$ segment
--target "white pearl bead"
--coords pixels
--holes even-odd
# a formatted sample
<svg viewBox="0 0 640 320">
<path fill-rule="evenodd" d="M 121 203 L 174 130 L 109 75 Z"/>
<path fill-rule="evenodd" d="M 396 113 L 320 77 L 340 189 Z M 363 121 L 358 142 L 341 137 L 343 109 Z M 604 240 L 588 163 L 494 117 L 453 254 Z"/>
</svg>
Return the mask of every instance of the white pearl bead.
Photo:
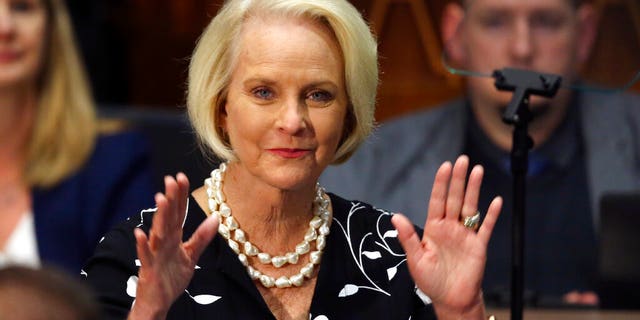
<svg viewBox="0 0 640 320">
<path fill-rule="evenodd" d="M 218 232 L 226 239 L 228 239 L 230 238 L 230 234 L 229 230 L 227 226 L 223 224 L 219 224 L 218 228 Z"/>
<path fill-rule="evenodd" d="M 296 246 L 296 253 L 299 253 L 297 254 L 302 255 L 306 253 L 310 250 L 310 247 L 308 242 L 304 241 Z"/>
<path fill-rule="evenodd" d="M 274 286 L 275 282 L 275 280 L 271 277 L 263 274 L 263 275 L 260 276 L 260 281 L 264 287 L 269 288 Z"/>
<path fill-rule="evenodd" d="M 300 273 L 301 274 L 308 278 L 310 278 L 313 272 L 314 264 L 312 263 L 308 263 L 303 267 L 301 268 Z"/>
<path fill-rule="evenodd" d="M 262 264 L 266 264 L 271 263 L 271 256 L 267 253 L 260 252 L 262 253 L 258 253 L 258 255 L 257 255 L 259 260 Z"/>
<path fill-rule="evenodd" d="M 319 228 L 323 221 L 323 219 L 318 216 L 314 216 L 310 222 L 309 225 L 315 229 Z"/>
<path fill-rule="evenodd" d="M 213 187 L 213 184 L 211 178 L 207 178 L 204 180 L 205 186 L 209 189 Z M 209 194 L 209 192 L 207 192 L 208 196 L 211 197 L 213 196 L 213 194 Z"/>
<path fill-rule="evenodd" d="M 295 264 L 297 263 L 299 259 L 299 255 L 296 253 L 289 252 L 291 253 L 287 253 L 286 256 L 287 262 L 290 264 Z"/>
<path fill-rule="evenodd" d="M 297 287 L 299 287 L 302 285 L 304 278 L 304 277 L 302 274 L 298 273 L 299 274 L 292 275 L 290 278 L 291 284 Z"/>
<path fill-rule="evenodd" d="M 234 232 L 234 239 L 240 243 L 243 244 L 246 242 L 246 239 L 244 231 L 240 229 L 236 229 Z"/>
<path fill-rule="evenodd" d="M 276 287 L 280 288 L 284 288 L 291 287 L 291 281 L 285 276 L 280 276 L 275 282 Z"/>
<path fill-rule="evenodd" d="M 330 229 L 327 222 L 325 222 L 319 229 L 319 233 L 324 236 L 328 235 Z"/>
<path fill-rule="evenodd" d="M 326 244 L 326 237 L 321 235 L 316 238 L 316 249 L 318 250 L 322 250 L 325 248 Z"/>
<path fill-rule="evenodd" d="M 217 169 L 216 169 L 212 171 L 211 176 L 213 180 L 221 181 L 223 180 L 223 176 L 221 170 Z"/>
<path fill-rule="evenodd" d="M 317 236 L 317 234 L 314 228 L 312 227 L 310 227 L 306 233 L 304 237 L 304 239 L 307 243 L 308 242 L 315 240 Z"/>
<path fill-rule="evenodd" d="M 222 216 L 226 218 L 231 216 L 231 210 L 229 206 L 226 203 L 222 203 L 221 202 L 219 211 L 220 211 Z"/>
<path fill-rule="evenodd" d="M 322 252 L 320 251 L 312 251 L 310 254 L 310 261 L 315 265 L 320 263 Z"/>
<path fill-rule="evenodd" d="M 242 264 L 246 267 L 248 266 L 248 262 L 247 257 L 246 255 L 241 253 L 242 254 L 238 254 L 238 258 Z"/>
<path fill-rule="evenodd" d="M 226 201 L 226 199 L 223 193 L 220 189 L 217 189 L 215 192 L 215 199 L 219 202 L 221 203 Z"/>
<path fill-rule="evenodd" d="M 249 241 L 246 241 L 244 244 L 244 251 L 246 255 L 251 256 L 256 256 L 258 253 L 258 251 L 256 247 L 252 245 Z"/>
<path fill-rule="evenodd" d="M 247 269 L 248 272 L 250 277 L 252 280 L 256 280 L 260 278 L 262 275 L 263 274 L 259 271 L 250 266 L 248 266 Z"/>
<path fill-rule="evenodd" d="M 280 268 L 281 267 L 287 262 L 287 258 L 283 256 L 274 256 L 276 257 L 272 257 L 271 262 L 276 268 Z"/>
<path fill-rule="evenodd" d="M 234 216 L 231 216 L 225 219 L 225 224 L 229 229 L 230 230 L 234 230 L 238 228 L 238 224 L 237 223 L 233 217 Z"/>
<path fill-rule="evenodd" d="M 228 239 L 228 243 L 230 248 L 237 254 L 241 253 L 240 252 L 240 249 L 238 243 L 231 239 Z"/>
</svg>

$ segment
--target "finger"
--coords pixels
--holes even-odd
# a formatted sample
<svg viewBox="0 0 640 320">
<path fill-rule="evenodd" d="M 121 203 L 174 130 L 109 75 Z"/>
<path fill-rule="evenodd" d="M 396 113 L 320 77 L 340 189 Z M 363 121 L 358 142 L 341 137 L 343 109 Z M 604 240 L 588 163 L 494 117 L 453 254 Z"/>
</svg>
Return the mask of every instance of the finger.
<svg viewBox="0 0 640 320">
<path fill-rule="evenodd" d="M 414 258 L 419 259 L 418 255 L 422 246 L 420 239 L 418 235 L 415 231 L 415 229 L 411 222 L 404 215 L 398 214 L 394 214 L 391 219 L 392 223 L 398 232 L 398 239 L 402 246 L 408 258 L 415 262 Z"/>
<path fill-rule="evenodd" d="M 216 234 L 218 229 L 219 222 L 216 215 L 211 215 L 203 221 L 193 234 L 189 240 L 185 243 L 185 247 L 190 257 L 191 261 L 197 261 L 204 250 L 211 241 Z"/>
<path fill-rule="evenodd" d="M 481 185 L 482 180 L 484 171 L 482 166 L 476 164 L 473 168 L 469 176 L 469 180 L 467 186 L 464 198 L 464 204 L 461 213 L 462 217 L 469 217 L 475 215 L 478 209 L 478 202 Z"/>
<path fill-rule="evenodd" d="M 485 218 L 478 231 L 478 236 L 485 245 L 487 245 L 491 236 L 492 232 L 498 218 L 502 207 L 503 201 L 502 197 L 496 197 L 490 204 Z"/>
<path fill-rule="evenodd" d="M 449 190 L 446 201 L 446 217 L 452 219 L 458 220 L 460 215 L 464 198 L 466 179 L 469 162 L 469 158 L 465 155 L 461 155 L 456 161 L 453 168 L 452 175 L 449 187 Z"/>
<path fill-rule="evenodd" d="M 151 243 L 151 247 L 155 249 L 155 242 L 159 239 L 165 239 L 168 232 L 167 221 L 167 213 L 169 204 L 164 194 L 160 193 L 156 193 L 154 197 L 156 204 L 157 210 L 153 216 L 153 220 L 151 228 L 148 237 Z"/>
<path fill-rule="evenodd" d="M 178 202 L 178 222 L 181 228 L 183 226 L 185 217 L 186 216 L 189 188 L 189 181 L 187 177 L 184 173 L 180 172 L 176 175 L 176 180 L 178 187 L 179 191 Z"/>
<path fill-rule="evenodd" d="M 452 167 L 451 163 L 447 161 L 441 165 L 436 174 L 433 185 L 428 207 L 427 221 L 434 219 L 440 219 L 444 218 L 446 199 L 447 193 L 447 189 Z"/>
<path fill-rule="evenodd" d="M 134 236 L 136 240 L 136 249 L 138 257 L 140 261 L 141 265 L 150 266 L 153 262 L 153 255 L 149 246 L 148 239 L 145 233 L 139 228 L 134 228 Z"/>
<path fill-rule="evenodd" d="M 167 228 L 172 231 L 177 225 L 181 225 L 180 214 L 178 211 L 179 194 L 180 190 L 177 181 L 171 176 L 164 176 L 165 190 L 165 196 L 167 200 L 168 204 L 168 209 L 166 221 L 167 223 Z"/>
</svg>

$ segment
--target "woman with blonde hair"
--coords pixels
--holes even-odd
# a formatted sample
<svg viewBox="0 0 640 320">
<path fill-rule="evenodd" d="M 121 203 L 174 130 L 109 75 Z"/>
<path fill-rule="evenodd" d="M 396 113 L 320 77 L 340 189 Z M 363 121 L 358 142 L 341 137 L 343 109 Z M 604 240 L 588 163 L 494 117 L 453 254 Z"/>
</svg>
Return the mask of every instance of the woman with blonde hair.
<svg viewBox="0 0 640 320">
<path fill-rule="evenodd" d="M 17 263 L 35 266 L 49 263 L 76 274 L 106 229 L 117 221 L 124 219 L 126 212 L 152 203 L 151 175 L 144 141 L 134 133 L 104 134 L 98 121 L 83 66 L 76 47 L 68 14 L 62 0 L 0 0 L 0 214 L 3 218 L 0 224 L 0 265 Z"/>
<path fill-rule="evenodd" d="M 184 174 L 165 178 L 165 194 L 156 194 L 157 209 L 145 210 L 107 234 L 84 269 L 87 281 L 93 286 L 109 319 L 400 319 L 432 319 L 436 314 L 443 319 L 485 319 L 481 288 L 486 246 L 502 205 L 499 197 L 490 205 L 481 227 L 477 210 L 477 197 L 482 178 L 482 167 L 474 167 L 465 183 L 470 160 L 462 155 L 455 164 L 443 163 L 436 177 L 424 233 L 405 218 L 355 200 L 347 200 L 325 191 L 316 181 L 327 165 L 346 161 L 372 130 L 378 76 L 376 41 L 358 11 L 347 0 L 229 0 L 223 6 L 201 36 L 190 65 L 188 103 L 191 121 L 206 148 L 225 161 L 189 196 L 189 182 Z"/>
</svg>

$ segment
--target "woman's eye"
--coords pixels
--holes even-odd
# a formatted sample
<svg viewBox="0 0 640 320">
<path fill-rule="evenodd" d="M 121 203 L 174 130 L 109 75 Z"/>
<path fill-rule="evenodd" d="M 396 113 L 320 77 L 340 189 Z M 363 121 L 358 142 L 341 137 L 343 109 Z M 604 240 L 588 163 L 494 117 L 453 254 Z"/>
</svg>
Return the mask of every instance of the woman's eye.
<svg viewBox="0 0 640 320">
<path fill-rule="evenodd" d="M 328 92 L 320 90 L 315 90 L 317 91 L 313 91 L 309 94 L 308 95 L 308 99 L 318 102 L 327 102 L 333 99 L 333 95 Z"/>
<path fill-rule="evenodd" d="M 11 10 L 17 12 L 27 12 L 35 8 L 36 4 L 32 1 L 23 0 L 19 0 L 17 1 L 13 1 L 11 4 Z"/>
<path fill-rule="evenodd" d="M 267 88 L 256 88 L 258 89 L 254 89 L 252 92 L 254 96 L 260 99 L 271 99 L 273 96 L 273 92 Z"/>
</svg>

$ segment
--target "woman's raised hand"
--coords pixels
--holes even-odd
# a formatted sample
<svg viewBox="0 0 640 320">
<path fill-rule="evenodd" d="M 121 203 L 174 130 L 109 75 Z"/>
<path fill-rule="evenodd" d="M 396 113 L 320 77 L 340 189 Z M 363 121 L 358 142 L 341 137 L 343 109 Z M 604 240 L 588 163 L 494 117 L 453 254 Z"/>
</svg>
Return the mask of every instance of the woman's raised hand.
<svg viewBox="0 0 640 320">
<path fill-rule="evenodd" d="M 469 161 L 468 156 L 460 156 L 453 167 L 449 162 L 444 163 L 437 171 L 432 191 L 423 237 L 420 239 L 413 226 L 405 216 L 395 214 L 392 221 L 399 234 L 399 239 L 406 253 L 409 270 L 418 288 L 431 299 L 439 318 L 473 318 L 482 319 L 484 315 L 484 305 L 481 292 L 481 285 L 485 266 L 487 245 L 502 205 L 502 199 L 498 196 L 492 201 L 482 224 L 477 231 L 463 225 L 461 219 L 472 216 L 476 213 L 483 172 L 482 166 L 475 166 L 469 176 L 469 181 L 465 184 Z"/>
<path fill-rule="evenodd" d="M 188 178 L 180 172 L 175 179 L 169 176 L 165 177 L 165 194 L 159 193 L 155 196 L 157 208 L 153 218 L 153 223 L 148 236 L 140 229 L 134 230 L 138 257 L 141 263 L 135 303 L 128 319 L 164 319 L 171 305 L 185 289 L 193 276 L 195 265 L 203 251 L 217 232 L 218 220 L 212 215 L 201 224 L 188 241 L 182 242 L 182 228 L 186 213 L 189 188 Z"/>
</svg>

